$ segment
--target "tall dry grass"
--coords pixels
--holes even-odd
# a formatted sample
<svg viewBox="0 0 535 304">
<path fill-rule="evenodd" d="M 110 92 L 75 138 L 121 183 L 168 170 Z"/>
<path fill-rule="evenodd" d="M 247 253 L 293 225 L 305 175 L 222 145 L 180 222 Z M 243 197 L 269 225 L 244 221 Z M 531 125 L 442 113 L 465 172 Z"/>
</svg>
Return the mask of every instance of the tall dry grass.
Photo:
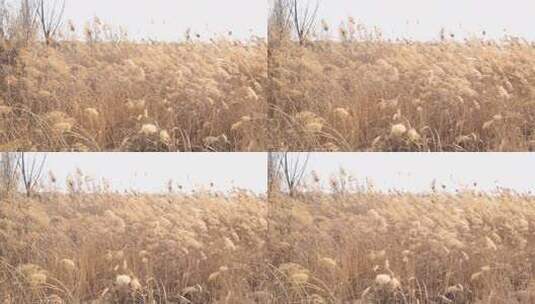
<svg viewBox="0 0 535 304">
<path fill-rule="evenodd" d="M 325 23 L 317 34 L 317 39 L 302 46 L 292 41 L 278 41 L 270 50 L 269 62 L 270 84 L 270 144 L 275 150 L 308 151 L 532 151 L 535 147 L 535 48 L 533 43 L 510 37 L 500 41 L 492 41 L 482 37 L 462 41 L 446 38 L 433 42 L 422 42 L 406 40 L 387 41 L 378 31 L 370 31 L 350 18 L 338 29 L 340 38 L 332 41 L 332 31 Z"/>
<path fill-rule="evenodd" d="M 0 302 L 5 303 L 250 303 L 268 304 L 313 303 L 389 304 L 393 303 L 530 304 L 535 301 L 534 243 L 535 197 L 503 190 L 492 194 L 469 189 L 453 193 L 435 191 L 425 194 L 376 192 L 372 187 L 354 187 L 349 176 L 343 176 L 330 182 L 331 189 L 327 192 L 319 186 L 301 188 L 291 197 L 275 190 L 267 198 L 242 191 L 225 194 L 202 191 L 191 194 L 165 194 L 113 193 L 102 187 L 84 186 L 82 180 L 71 180 L 68 193 L 40 192 L 29 198 L 19 194 L 0 200 Z"/>
<path fill-rule="evenodd" d="M 270 197 L 270 234 L 271 258 L 277 274 L 273 294 L 276 303 L 445 303 L 491 303 L 526 304 L 535 302 L 534 238 L 535 202 L 534 197 L 503 191 L 497 194 L 489 194 L 467 191 L 451 194 L 438 192 L 426 194 L 363 192 L 327 192 L 310 191 L 295 197 L 279 194 Z"/>
<path fill-rule="evenodd" d="M 239 191 L 226 195 L 203 192 L 189 195 L 169 194 L 165 195 L 145 194 L 84 193 L 73 191 L 69 194 L 44 193 L 30 199 L 23 196 L 0 200 L 0 303 L 230 303 L 261 303 L 265 297 L 264 287 L 266 280 L 264 269 L 265 236 L 267 227 L 265 198 Z"/>
<path fill-rule="evenodd" d="M 93 26 L 86 28 L 86 39 L 82 42 L 74 32 L 67 33 L 65 38 L 48 46 L 39 41 L 33 41 L 25 46 L 12 46 L 8 41 L 1 45 L 0 118 L 0 150 L 80 151 L 261 151 L 265 144 L 265 84 L 267 80 L 266 43 L 263 39 L 252 38 L 248 41 L 235 41 L 225 38 L 208 41 L 189 39 L 181 43 L 147 42 L 134 42 L 106 32 L 107 27 L 97 20 Z"/>
</svg>

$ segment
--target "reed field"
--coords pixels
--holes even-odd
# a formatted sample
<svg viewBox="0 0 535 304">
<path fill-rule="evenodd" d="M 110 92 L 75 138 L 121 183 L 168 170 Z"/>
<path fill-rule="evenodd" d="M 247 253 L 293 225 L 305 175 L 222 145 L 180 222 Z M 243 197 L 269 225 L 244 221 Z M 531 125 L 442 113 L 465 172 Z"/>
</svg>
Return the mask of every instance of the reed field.
<svg viewBox="0 0 535 304">
<path fill-rule="evenodd" d="M 466 190 L 453 194 L 438 192 L 426 194 L 363 192 L 323 192 L 311 191 L 292 197 L 282 194 L 272 194 L 270 214 L 271 259 L 278 272 L 273 294 L 276 303 L 350 303 L 354 304 L 401 303 L 509 303 L 535 303 L 534 239 L 535 201 L 534 197 L 505 191 L 489 194 Z"/>
<path fill-rule="evenodd" d="M 203 191 L 192 194 L 119 194 L 110 192 L 92 193 L 71 192 L 67 194 L 41 193 L 31 198 L 20 196 L 0 200 L 0 303 L 238 303 L 266 303 L 266 282 L 264 254 L 267 224 L 265 198 L 246 192 L 237 190 L 225 195 Z"/>
<path fill-rule="evenodd" d="M 351 18 L 337 29 L 330 29 L 326 23 L 317 28 L 316 38 L 302 44 L 290 39 L 279 39 L 270 50 L 270 142 L 274 150 L 303 151 L 532 151 L 535 147 L 535 44 L 519 38 L 507 37 L 499 41 L 487 39 L 482 32 L 469 39 L 461 40 L 448 36 L 425 42 L 402 39 L 392 40 L 384 38 L 378 29 L 370 30 Z"/>
<path fill-rule="evenodd" d="M 98 20 L 86 29 L 83 40 L 73 27 L 62 40 L 49 44 L 36 40 L 24 45 L 16 45 L 8 41 L 0 45 L 1 80 L 0 85 L 0 150 L 5 151 L 262 151 L 265 144 L 265 84 L 267 80 L 266 43 L 262 38 L 252 37 L 247 41 L 240 41 L 224 36 L 206 41 L 191 37 L 181 42 L 130 41 L 127 37 L 116 34 Z"/>
</svg>

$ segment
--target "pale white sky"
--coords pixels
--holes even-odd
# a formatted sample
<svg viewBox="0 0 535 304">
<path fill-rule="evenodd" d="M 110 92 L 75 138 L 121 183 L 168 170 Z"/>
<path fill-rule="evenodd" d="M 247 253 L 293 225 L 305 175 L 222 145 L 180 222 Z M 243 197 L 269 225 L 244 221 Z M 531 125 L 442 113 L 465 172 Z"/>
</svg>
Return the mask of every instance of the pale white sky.
<svg viewBox="0 0 535 304">
<path fill-rule="evenodd" d="M 260 194 L 265 193 L 267 184 L 266 165 L 266 154 L 262 153 L 46 153 L 47 158 L 45 170 L 44 181 L 48 180 L 48 172 L 52 171 L 58 180 L 57 185 L 64 187 L 67 175 L 75 173 L 77 168 L 81 169 L 84 174 L 95 180 L 104 178 L 110 182 L 114 190 L 127 190 L 132 189 L 144 192 L 158 192 L 165 191 L 169 179 L 183 186 L 185 191 L 202 188 L 210 189 L 210 183 L 214 183 L 214 191 L 226 191 L 236 187 L 249 190 Z M 37 153 L 28 153 L 28 157 L 33 157 Z"/>
<path fill-rule="evenodd" d="M 416 192 L 429 191 L 432 182 L 435 178 L 438 187 L 444 184 L 447 190 L 466 188 L 473 189 L 473 183 L 477 182 L 477 191 L 494 191 L 497 187 L 508 188 L 520 192 L 535 191 L 535 154 L 531 153 L 310 153 L 307 171 L 307 177 L 313 171 L 318 173 L 326 190 L 329 176 L 338 174 L 340 167 L 362 184 L 369 179 L 378 190 L 398 190 Z M 210 183 L 214 183 L 214 191 L 225 191 L 236 187 L 250 190 L 257 193 L 265 193 L 267 182 L 267 153 L 47 153 L 46 172 L 52 171 L 58 180 L 58 185 L 65 185 L 66 177 L 78 168 L 95 180 L 106 178 L 115 190 L 133 189 L 146 192 L 158 192 L 166 190 L 166 184 L 169 179 L 183 186 L 185 191 L 202 188 L 209 188 Z M 28 153 L 30 157 L 36 154 Z"/>
<path fill-rule="evenodd" d="M 498 186 L 524 192 L 535 190 L 535 154 L 529 153 L 311 153 L 308 168 L 309 173 L 313 170 L 317 172 L 326 184 L 330 175 L 338 173 L 341 166 L 347 173 L 355 177 L 361 183 L 365 182 L 366 178 L 370 179 L 378 190 L 394 189 L 415 192 L 429 191 L 431 183 L 435 178 L 439 189 L 442 184 L 446 185 L 446 190 L 454 191 L 463 187 L 473 189 L 473 183 L 478 182 L 477 190 L 484 191 L 493 191 Z"/>
<path fill-rule="evenodd" d="M 442 27 L 454 33 L 456 37 L 463 38 L 472 34 L 480 35 L 485 29 L 488 37 L 498 38 L 503 36 L 505 28 L 509 34 L 535 40 L 535 1 L 530 0 L 404 0 L 319 0 L 321 4 L 319 15 L 324 19 L 334 28 L 338 26 L 341 20 L 351 16 L 369 26 L 378 26 L 387 38 L 402 38 L 406 37 L 421 40 L 439 39 L 439 32 Z M 304 2 L 310 0 L 298 0 Z M 333 31 L 333 35 L 338 33 Z"/>
<path fill-rule="evenodd" d="M 334 29 L 350 15 L 370 27 L 376 26 L 381 29 L 387 38 L 409 38 L 421 40 L 437 39 L 442 26 L 453 33 L 459 38 L 481 34 L 484 29 L 487 33 L 487 37 L 501 38 L 505 33 L 535 40 L 535 12 L 535 0 L 396 0 L 319 0 L 320 4 L 319 16 L 331 25 L 333 36 L 337 34 Z M 132 38 L 149 38 L 171 41 L 182 39 L 187 28 L 192 28 L 193 33 L 199 33 L 206 38 L 225 34 L 232 29 L 234 38 L 246 39 L 254 35 L 266 37 L 268 9 L 268 0 L 101 0 L 66 0 L 65 20 L 74 20 L 80 34 L 84 24 L 95 16 L 116 27 L 121 26 L 125 27 Z M 303 3 L 317 0 L 298 0 Z M 15 3 L 21 0 L 7 0 Z"/>
<path fill-rule="evenodd" d="M 66 0 L 65 20 L 71 19 L 79 28 L 78 34 L 82 33 L 83 25 L 97 15 L 103 21 L 116 27 L 121 26 L 125 27 L 132 38 L 150 38 L 159 40 L 174 41 L 183 39 L 185 32 L 188 28 L 192 28 L 192 34 L 199 33 L 204 37 L 212 37 L 216 35 L 226 35 L 228 31 L 233 31 L 233 38 L 247 39 L 254 35 L 266 38 L 267 26 L 267 0 L 132 0 Z"/>
</svg>

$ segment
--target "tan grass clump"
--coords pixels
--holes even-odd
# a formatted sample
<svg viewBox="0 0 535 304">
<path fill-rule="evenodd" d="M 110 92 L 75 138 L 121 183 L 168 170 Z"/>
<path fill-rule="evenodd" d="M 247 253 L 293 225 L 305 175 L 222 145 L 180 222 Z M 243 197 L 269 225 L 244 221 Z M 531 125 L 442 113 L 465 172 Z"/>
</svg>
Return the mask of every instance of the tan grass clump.
<svg viewBox="0 0 535 304">
<path fill-rule="evenodd" d="M 316 39 L 303 45 L 293 41 L 280 41 L 271 43 L 269 60 L 270 114 L 270 140 L 275 150 L 305 151 L 329 151 L 333 150 L 352 151 L 532 151 L 535 147 L 535 69 L 535 49 L 532 42 L 511 38 L 500 41 L 490 41 L 484 38 L 461 41 L 450 40 L 423 42 L 404 40 L 390 41 L 354 22 L 342 24 L 340 40 L 329 39 L 318 34 Z M 306 113 L 322 123 L 321 133 L 317 123 L 304 128 L 299 113 Z"/>
<path fill-rule="evenodd" d="M 178 194 L 161 195 L 96 193 L 46 194 L 33 198 L 18 196 L 8 201 L 0 200 L 0 303 L 73 303 L 89 301 L 93 303 L 210 303 L 250 303 L 260 292 L 266 292 L 265 237 L 267 228 L 265 199 L 247 192 L 237 191 L 229 194 L 201 192 L 194 195 Z"/>
<path fill-rule="evenodd" d="M 533 226 L 535 222 L 535 197 L 505 191 L 491 194 L 462 191 L 456 194 L 440 193 L 419 194 L 385 193 L 363 191 L 326 193 L 317 191 L 308 191 L 292 197 L 279 193 L 271 194 L 269 255 L 275 269 L 272 276 L 274 297 L 285 303 L 311 303 L 320 296 L 326 303 L 513 303 L 526 303 L 535 298 L 535 273 L 530 265 L 534 263 Z"/>
<path fill-rule="evenodd" d="M 62 41 L 52 48 L 36 41 L 14 51 L 15 56 L 11 61 L 2 63 L 2 78 L 0 96 L 0 150 L 31 150 L 64 151 L 76 150 L 107 151 L 265 151 L 265 90 L 267 78 L 266 43 L 259 39 L 246 42 L 220 40 L 209 43 L 190 41 L 179 43 L 141 43 L 126 41 Z M 203 139 L 211 136 L 228 138 L 208 146 Z M 254 122 L 237 128 L 233 124 L 247 116 Z M 153 137 L 153 125 L 166 132 Z"/>
</svg>

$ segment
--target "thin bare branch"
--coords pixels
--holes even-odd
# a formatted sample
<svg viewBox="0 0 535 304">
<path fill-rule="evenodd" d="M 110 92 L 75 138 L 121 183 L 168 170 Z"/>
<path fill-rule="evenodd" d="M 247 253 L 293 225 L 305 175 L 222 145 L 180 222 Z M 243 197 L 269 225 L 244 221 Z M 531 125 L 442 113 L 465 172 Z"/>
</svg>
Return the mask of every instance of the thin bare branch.
<svg viewBox="0 0 535 304">
<path fill-rule="evenodd" d="M 45 163 L 46 163 L 47 155 L 45 154 L 40 158 L 36 155 L 33 156 L 30 167 L 28 164 L 27 153 L 21 152 L 19 156 L 21 174 L 26 194 L 29 198 L 32 195 L 35 189 L 38 185 L 42 175 Z"/>
<path fill-rule="evenodd" d="M 57 34 L 63 23 L 63 19 L 65 10 L 65 0 L 55 0 L 47 5 L 45 4 L 46 0 L 38 0 L 38 6 L 37 13 L 39 20 L 40 26 L 45 40 L 48 45 Z"/>
</svg>

